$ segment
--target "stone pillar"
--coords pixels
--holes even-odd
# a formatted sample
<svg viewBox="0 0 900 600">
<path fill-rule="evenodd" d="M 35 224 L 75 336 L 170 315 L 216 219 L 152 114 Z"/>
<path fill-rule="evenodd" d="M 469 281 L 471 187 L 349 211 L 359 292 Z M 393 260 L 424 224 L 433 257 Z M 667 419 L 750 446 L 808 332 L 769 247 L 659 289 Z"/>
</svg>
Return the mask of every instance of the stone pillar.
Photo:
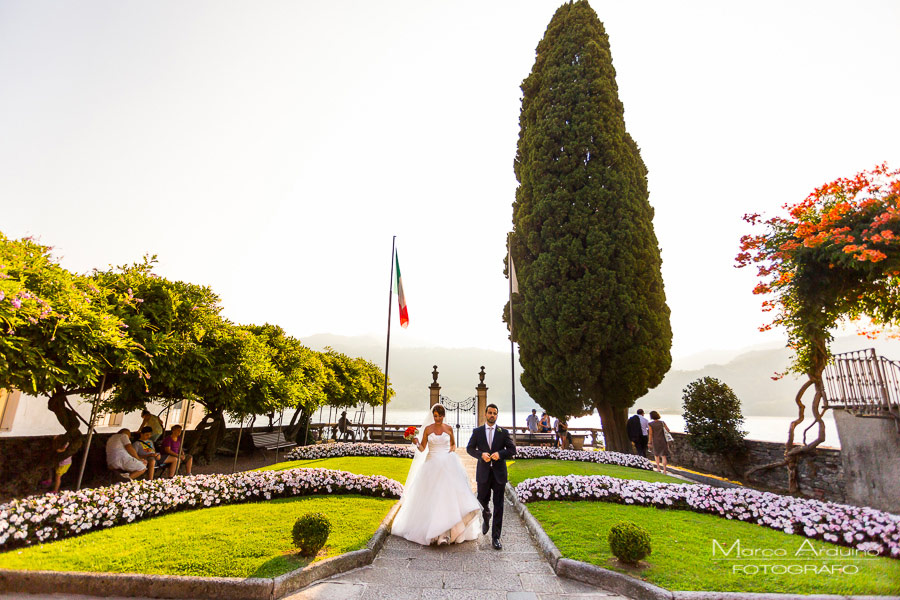
<svg viewBox="0 0 900 600">
<path fill-rule="evenodd" d="M 441 387 L 438 383 L 438 374 L 437 365 L 434 365 L 432 374 L 433 378 L 433 383 L 429 386 L 430 394 L 429 399 L 429 403 L 428 407 L 429 409 L 436 404 L 440 403 L 440 393 Z"/>
<path fill-rule="evenodd" d="M 477 421 L 479 427 L 485 423 L 485 413 L 487 402 L 487 392 L 488 388 L 484 383 L 485 373 L 484 366 L 481 366 L 481 370 L 479 374 L 480 382 L 476 387 L 477 407 L 476 406 L 477 414 Z"/>
</svg>

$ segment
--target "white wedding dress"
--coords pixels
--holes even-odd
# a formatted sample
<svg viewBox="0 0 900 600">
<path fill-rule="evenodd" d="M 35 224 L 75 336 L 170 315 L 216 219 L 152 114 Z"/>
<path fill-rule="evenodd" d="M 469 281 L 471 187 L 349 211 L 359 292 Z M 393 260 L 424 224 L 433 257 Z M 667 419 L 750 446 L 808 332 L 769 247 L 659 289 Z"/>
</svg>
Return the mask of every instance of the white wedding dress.
<svg viewBox="0 0 900 600">
<path fill-rule="evenodd" d="M 437 434 L 431 433 L 428 437 L 426 450 L 414 459 L 402 497 L 401 506 L 393 522 L 392 534 L 423 545 L 434 543 L 457 543 L 478 538 L 481 522 L 479 518 L 482 508 L 476 497 L 471 490 L 469 478 L 459 456 L 450 451 L 450 435 L 446 433 Z M 425 454 L 423 462 L 421 454 Z"/>
</svg>

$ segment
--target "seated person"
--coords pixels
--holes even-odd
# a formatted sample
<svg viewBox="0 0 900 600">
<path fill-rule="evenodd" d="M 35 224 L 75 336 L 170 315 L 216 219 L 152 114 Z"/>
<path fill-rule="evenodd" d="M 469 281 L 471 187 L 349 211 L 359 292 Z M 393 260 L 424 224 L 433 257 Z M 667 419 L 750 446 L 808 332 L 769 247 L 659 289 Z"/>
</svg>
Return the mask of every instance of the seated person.
<svg viewBox="0 0 900 600">
<path fill-rule="evenodd" d="M 109 438 L 106 445 L 107 467 L 114 471 L 127 480 L 137 479 L 147 471 L 147 461 L 138 456 L 131 443 L 130 432 L 127 428 L 123 428 Z"/>
<path fill-rule="evenodd" d="M 346 411 L 341 412 L 341 417 L 338 421 L 337 425 L 338 429 L 341 433 L 341 437 L 345 440 L 348 436 L 355 442 L 355 433 L 349 428 L 352 424 L 346 416 Z"/>
<path fill-rule="evenodd" d="M 171 478 L 175 475 L 176 465 L 179 460 L 185 465 L 187 475 L 191 476 L 192 464 L 192 456 L 182 451 L 182 425 L 174 425 L 171 430 L 170 435 L 164 438 L 162 442 L 161 449 L 163 457 L 163 463 L 168 465 L 167 476 Z"/>
<path fill-rule="evenodd" d="M 145 426 L 140 431 L 139 439 L 135 441 L 132 445 L 137 453 L 138 457 L 147 461 L 148 469 L 147 481 L 153 480 L 157 465 L 161 466 L 165 464 L 160 453 L 157 452 L 152 441 L 153 429 L 149 426 Z"/>
</svg>

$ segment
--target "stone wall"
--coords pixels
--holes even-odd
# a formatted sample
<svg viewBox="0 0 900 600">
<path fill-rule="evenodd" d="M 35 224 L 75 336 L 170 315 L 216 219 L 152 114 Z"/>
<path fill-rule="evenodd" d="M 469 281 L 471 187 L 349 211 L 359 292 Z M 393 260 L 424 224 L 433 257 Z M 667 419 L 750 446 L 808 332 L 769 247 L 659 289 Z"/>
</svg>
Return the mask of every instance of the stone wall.
<svg viewBox="0 0 900 600">
<path fill-rule="evenodd" d="M 745 440 L 747 453 L 744 457 L 711 455 L 699 451 L 690 446 L 687 434 L 674 432 L 675 443 L 670 445 L 670 463 L 687 469 L 711 474 L 744 483 L 753 487 L 784 493 L 788 491 L 788 475 L 786 467 L 778 467 L 756 473 L 751 481 L 744 480 L 743 473 L 754 466 L 772 463 L 784 459 L 784 443 Z M 848 501 L 844 487 L 844 471 L 840 449 L 820 449 L 811 457 L 801 459 L 799 472 L 800 488 L 803 495 L 818 499 L 844 503 Z"/>
<path fill-rule="evenodd" d="M 21 477 L 40 457 L 52 453 L 52 442 L 54 435 L 46 436 L 4 437 L 0 438 L 0 499 L 7 500 L 11 497 L 46 491 L 46 489 L 24 489 Z M 90 487 L 109 484 L 109 474 L 106 468 L 105 445 L 112 433 L 97 433 L 93 437 L 82 483 L 83 487 Z M 84 451 L 80 451 L 73 456 L 73 464 L 61 480 L 61 488 L 74 488 Z"/>
<path fill-rule="evenodd" d="M 0 437 L 0 502 L 35 493 L 46 491 L 46 488 L 34 489 L 25 489 L 21 476 L 39 457 L 52 452 L 52 440 L 54 435 L 44 436 Z M 106 485 L 120 481 L 112 476 L 106 466 L 105 444 L 113 432 L 94 434 L 82 482 L 82 487 L 94 487 Z M 73 464 L 61 480 L 61 489 L 74 489 L 83 455 L 83 450 L 73 455 Z M 222 451 L 233 455 L 238 435 L 238 428 L 228 428 L 221 446 Z M 241 455 L 246 455 L 255 451 L 246 427 L 241 436 Z M 186 448 L 190 446 L 194 430 L 186 432 Z M 269 427 L 254 427 L 253 431 L 270 431 Z"/>
</svg>

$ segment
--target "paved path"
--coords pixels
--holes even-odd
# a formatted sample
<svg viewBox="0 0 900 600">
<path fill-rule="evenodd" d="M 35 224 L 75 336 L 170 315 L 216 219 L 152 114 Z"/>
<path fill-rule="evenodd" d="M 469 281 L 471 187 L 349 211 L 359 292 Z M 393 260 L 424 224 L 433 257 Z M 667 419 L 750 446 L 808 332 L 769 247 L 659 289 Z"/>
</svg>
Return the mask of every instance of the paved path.
<svg viewBox="0 0 900 600">
<path fill-rule="evenodd" d="M 285 597 L 284 600 L 586 600 L 627 600 L 600 588 L 556 576 L 540 553 L 514 508 L 507 502 L 504 512 L 502 551 L 492 550 L 489 536 L 482 536 L 476 541 L 439 547 L 425 547 L 391 535 L 372 564 L 317 583 Z M 97 600 L 89 596 L 12 594 L 4 597 L 14 600 Z M 458 449 L 474 487 L 476 461 Z"/>
<path fill-rule="evenodd" d="M 515 510 L 508 502 L 504 514 L 501 552 L 492 549 L 489 536 L 482 536 L 476 541 L 439 547 L 424 547 L 395 536 L 390 536 L 372 564 L 318 583 L 286 597 L 285 600 L 444 600 L 586 600 L 590 599 L 619 600 L 623 598 L 602 589 L 575 581 L 557 577 L 536 546 Z M 476 461 L 458 449 L 473 483 Z"/>
</svg>

